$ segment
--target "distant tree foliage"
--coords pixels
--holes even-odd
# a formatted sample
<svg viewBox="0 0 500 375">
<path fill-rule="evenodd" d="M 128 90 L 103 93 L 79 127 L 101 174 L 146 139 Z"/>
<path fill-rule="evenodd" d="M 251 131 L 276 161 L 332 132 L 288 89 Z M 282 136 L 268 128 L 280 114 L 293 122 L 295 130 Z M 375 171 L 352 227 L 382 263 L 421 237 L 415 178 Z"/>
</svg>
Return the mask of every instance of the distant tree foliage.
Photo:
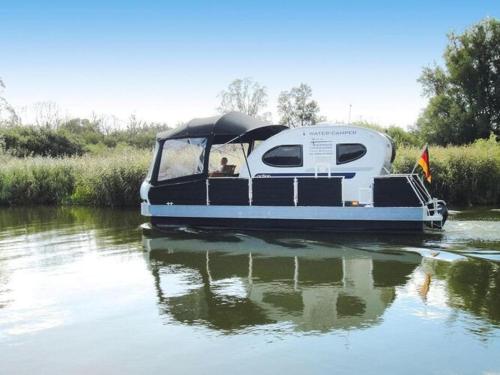
<svg viewBox="0 0 500 375">
<path fill-rule="evenodd" d="M 0 127 L 0 145 L 1 151 L 16 157 L 35 156 L 45 156 L 56 157 L 80 155 L 88 152 L 99 153 L 121 145 L 129 146 L 140 149 L 152 149 L 157 133 L 168 129 L 167 124 L 148 123 L 139 121 L 132 115 L 130 121 L 125 129 L 104 129 L 101 120 L 93 120 L 76 118 L 61 122 L 56 126 L 47 123 L 43 126 L 31 125 L 8 124 Z"/>
<path fill-rule="evenodd" d="M 152 148 L 155 142 L 157 133 L 164 131 L 169 129 L 168 125 L 164 123 L 147 122 L 139 120 L 133 113 L 129 119 L 126 129 L 116 129 L 109 132 L 105 138 L 105 143 L 109 146 L 114 147 L 121 143 L 126 144 L 138 148 Z"/>
<path fill-rule="evenodd" d="M 293 87 L 290 91 L 282 91 L 278 98 L 278 112 L 280 116 L 280 123 L 291 127 L 306 126 L 313 125 L 323 120 L 319 115 L 320 109 L 318 103 L 312 99 L 312 90 L 309 85 L 302 83 L 297 87 Z"/>
<path fill-rule="evenodd" d="M 19 119 L 13 107 L 11 106 L 3 95 L 4 89 L 5 89 L 5 85 L 2 79 L 0 77 L 0 125 L 6 123 L 18 123 Z"/>
<path fill-rule="evenodd" d="M 462 34 L 458 35 L 453 33 L 449 35 L 449 42 L 444 54 L 445 66 L 441 67 L 437 66 L 425 68 L 419 80 L 423 87 L 423 93 L 430 98 L 429 104 L 418 120 L 417 125 L 422 137 L 427 141 L 438 145 L 455 144 L 466 144 L 480 138 L 488 138 L 491 132 L 500 136 L 500 21 L 489 18 L 474 25 Z"/>
<path fill-rule="evenodd" d="M 369 128 L 373 129 L 386 134 L 393 140 L 397 147 L 403 147 L 420 146 L 422 142 L 418 135 L 417 131 L 413 129 L 406 130 L 398 126 L 392 125 L 386 128 L 378 124 L 365 121 L 354 121 L 353 125 Z"/>
<path fill-rule="evenodd" d="M 398 126 L 393 125 L 385 129 L 385 133 L 391 137 L 394 141 L 397 146 L 418 146 L 422 144 L 422 143 L 415 131 L 411 129 L 408 131 Z"/>
<path fill-rule="evenodd" d="M 51 128 L 56 129 L 62 124 L 63 120 L 60 107 L 55 102 L 49 101 L 42 101 L 34 103 L 31 107 L 34 115 L 34 125 L 41 126 L 45 126 Z"/>
<path fill-rule="evenodd" d="M 61 132 L 44 127 L 32 126 L 11 126 L 0 129 L 0 139 L 5 152 L 16 157 L 37 156 L 48 156 L 53 157 L 78 155 L 83 154 L 84 150 L 83 146 L 75 139 Z"/>
<path fill-rule="evenodd" d="M 268 119 L 270 113 L 265 113 L 263 112 L 267 105 L 268 96 L 266 87 L 260 84 L 249 77 L 241 79 L 236 79 L 230 83 L 227 89 L 221 91 L 219 95 L 220 101 L 221 99 L 220 106 L 216 109 L 221 113 L 227 113 L 233 111 L 238 111 L 253 117 L 264 119 Z"/>
</svg>

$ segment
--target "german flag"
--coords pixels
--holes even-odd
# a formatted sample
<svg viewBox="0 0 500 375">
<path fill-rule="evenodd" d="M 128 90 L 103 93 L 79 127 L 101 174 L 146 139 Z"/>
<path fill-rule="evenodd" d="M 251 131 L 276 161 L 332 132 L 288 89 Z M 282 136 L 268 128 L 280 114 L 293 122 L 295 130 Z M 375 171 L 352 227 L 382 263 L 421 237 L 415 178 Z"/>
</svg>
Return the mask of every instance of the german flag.
<svg viewBox="0 0 500 375">
<path fill-rule="evenodd" d="M 429 156 L 428 145 L 426 145 L 417 163 L 419 164 L 422 169 L 424 174 L 424 176 L 427 181 L 427 182 L 431 183 L 432 179 L 430 167 Z"/>
</svg>

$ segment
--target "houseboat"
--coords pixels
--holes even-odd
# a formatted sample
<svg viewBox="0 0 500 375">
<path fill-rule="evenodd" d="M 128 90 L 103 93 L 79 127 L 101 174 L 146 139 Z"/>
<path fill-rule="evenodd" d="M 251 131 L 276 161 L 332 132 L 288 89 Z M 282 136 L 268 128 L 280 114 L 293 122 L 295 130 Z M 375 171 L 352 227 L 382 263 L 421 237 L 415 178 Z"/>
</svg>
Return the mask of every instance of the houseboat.
<svg viewBox="0 0 500 375">
<path fill-rule="evenodd" d="M 291 128 L 281 125 L 271 125 L 238 112 L 232 112 L 219 116 L 192 120 L 183 126 L 158 134 L 152 164 L 140 190 L 142 215 L 150 217 L 152 224 L 159 229 L 174 226 L 277 230 L 332 231 L 422 231 L 427 228 L 442 229 L 447 215 L 445 202 L 432 197 L 417 174 L 391 174 L 391 167 L 396 152 L 394 144 L 388 136 L 372 129 L 348 125 L 323 123 L 314 126 Z"/>
</svg>

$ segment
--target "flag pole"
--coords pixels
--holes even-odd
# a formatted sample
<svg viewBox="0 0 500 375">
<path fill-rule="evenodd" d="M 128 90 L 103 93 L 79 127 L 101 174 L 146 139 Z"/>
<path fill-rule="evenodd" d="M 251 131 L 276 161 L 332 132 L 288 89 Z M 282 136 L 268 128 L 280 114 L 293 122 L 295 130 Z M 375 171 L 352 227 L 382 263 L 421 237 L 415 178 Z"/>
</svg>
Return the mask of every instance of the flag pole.
<svg viewBox="0 0 500 375">
<path fill-rule="evenodd" d="M 428 147 L 428 143 L 426 143 L 421 150 L 421 151 L 415 164 L 410 174 L 413 175 L 416 168 L 424 150 Z"/>
</svg>

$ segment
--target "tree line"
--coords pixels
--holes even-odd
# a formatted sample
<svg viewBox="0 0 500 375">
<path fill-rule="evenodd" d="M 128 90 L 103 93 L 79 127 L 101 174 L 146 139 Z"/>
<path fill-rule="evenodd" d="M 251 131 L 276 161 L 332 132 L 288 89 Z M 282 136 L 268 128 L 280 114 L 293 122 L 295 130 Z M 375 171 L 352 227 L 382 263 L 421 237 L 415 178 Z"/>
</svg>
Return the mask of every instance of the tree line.
<svg viewBox="0 0 500 375">
<path fill-rule="evenodd" d="M 425 143 L 440 145 L 456 145 L 469 144 L 477 140 L 500 136 L 500 21 L 492 18 L 487 18 L 472 26 L 461 34 L 448 34 L 448 44 L 444 52 L 444 66 L 435 65 L 424 68 L 418 80 L 422 86 L 424 95 L 430 100 L 413 127 L 408 130 L 398 126 L 383 127 L 365 122 L 353 122 L 357 125 L 371 127 L 387 133 L 400 145 L 416 146 Z M 149 148 L 153 145 L 156 133 L 169 128 L 166 123 L 149 123 L 139 120 L 132 114 L 124 128 L 109 127 L 98 115 L 88 120 L 78 118 L 62 120 L 51 103 L 40 103 L 36 108 L 38 115 L 34 125 L 22 124 L 21 118 L 3 95 L 5 85 L 0 78 L 0 151 L 19 157 L 31 155 L 52 156 L 77 155 L 116 147 L 122 144 L 138 148 Z M 218 96 L 220 103 L 217 109 L 220 113 L 239 111 L 264 120 L 272 120 L 268 110 L 268 95 L 266 87 L 250 78 L 242 78 L 232 81 Z M 296 86 L 280 92 L 277 102 L 278 123 L 292 127 L 299 126 L 310 126 L 326 120 L 320 113 L 320 105 L 313 98 L 312 88 L 307 84 L 301 83 Z"/>
<path fill-rule="evenodd" d="M 116 129 L 109 129 L 98 119 L 87 119 L 75 118 L 63 121 L 56 126 L 50 124 L 40 125 L 4 124 L 0 127 L 0 154 L 5 153 L 15 157 L 40 156 L 55 157 L 81 155 L 87 153 L 101 153 L 121 146 L 141 149 L 150 148 L 154 145 L 156 134 L 169 128 L 166 124 L 137 121 L 132 115 L 125 128 Z"/>
</svg>

